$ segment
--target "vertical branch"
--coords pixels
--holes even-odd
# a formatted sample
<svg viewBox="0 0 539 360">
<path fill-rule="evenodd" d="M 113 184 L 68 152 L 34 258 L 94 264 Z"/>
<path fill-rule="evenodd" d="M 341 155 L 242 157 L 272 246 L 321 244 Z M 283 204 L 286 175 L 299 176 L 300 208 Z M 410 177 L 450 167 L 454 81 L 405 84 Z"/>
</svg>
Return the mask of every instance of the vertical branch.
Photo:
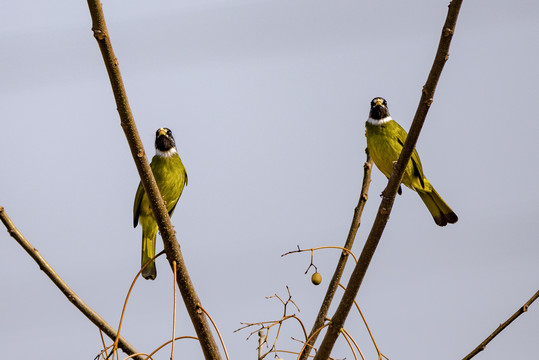
<svg viewBox="0 0 539 360">
<path fill-rule="evenodd" d="M 353 271 L 342 299 L 332 319 L 325 336 L 313 360 L 324 360 L 328 358 L 352 306 L 386 225 L 391 211 L 398 188 L 402 180 L 404 172 L 409 161 L 429 109 L 432 102 L 437 83 L 449 54 L 449 49 L 461 5 L 463 0 L 453 0 L 449 5 L 448 13 L 445 21 L 436 55 L 426 83 L 423 88 L 421 98 L 409 132 L 401 153 L 386 187 L 383 192 L 382 200 L 372 228 L 363 249 L 357 264 Z"/>
<path fill-rule="evenodd" d="M 200 301 L 188 274 L 178 242 L 167 211 L 145 155 L 145 152 L 132 115 L 123 83 L 118 62 L 114 54 L 101 5 L 100 0 L 87 0 L 93 23 L 92 28 L 96 40 L 101 51 L 111 84 L 122 126 L 145 191 L 148 197 L 160 231 L 169 263 L 172 269 L 174 260 L 177 265 L 177 281 L 179 289 L 196 332 L 206 359 L 221 359 L 219 351 L 210 329 L 209 325 L 203 313 L 199 309 Z"/>
<path fill-rule="evenodd" d="M 259 337 L 258 342 L 258 360 L 263 360 L 264 356 L 263 346 L 266 341 L 266 334 L 261 330 L 257 332 Z"/>
<path fill-rule="evenodd" d="M 333 276 L 328 286 L 326 294 L 307 341 L 299 357 L 299 360 L 307 360 L 319 334 L 319 329 L 324 325 L 327 314 L 335 293 L 339 285 L 349 255 L 349 251 L 343 251 L 340 257 Z M 364 165 L 364 173 L 360 195 L 358 203 L 354 211 L 354 215 L 344 247 L 346 250 L 351 250 L 358 230 L 361 222 L 361 216 L 367 200 L 369 187 L 371 181 L 372 161 L 368 149 L 365 149 L 366 155 L 366 161 Z"/>
<path fill-rule="evenodd" d="M 34 247 L 26 239 L 15 226 L 5 211 L 0 205 L 0 219 L 5 226 L 10 236 L 14 238 L 34 260 L 40 268 L 69 300 L 77 308 L 93 323 L 112 340 L 117 339 L 117 331 L 111 326 L 97 313 L 86 304 L 61 278 Z M 118 339 L 118 345 L 126 354 L 131 355 L 139 353 L 130 343 L 120 336 Z M 132 357 L 138 360 L 143 360 L 144 358 L 138 354 Z"/>
</svg>

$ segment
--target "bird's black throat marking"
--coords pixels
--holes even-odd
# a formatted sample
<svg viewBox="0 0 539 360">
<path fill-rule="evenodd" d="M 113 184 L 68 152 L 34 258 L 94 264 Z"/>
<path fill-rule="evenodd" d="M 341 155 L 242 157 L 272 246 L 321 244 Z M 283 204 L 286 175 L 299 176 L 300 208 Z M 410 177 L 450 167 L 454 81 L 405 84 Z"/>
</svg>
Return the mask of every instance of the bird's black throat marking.
<svg viewBox="0 0 539 360">
<path fill-rule="evenodd" d="M 176 147 L 174 139 L 171 135 L 160 135 L 156 137 L 155 144 L 156 149 L 165 152 L 169 151 L 171 149 Z"/>
<path fill-rule="evenodd" d="M 388 109 L 384 106 L 382 105 L 378 105 L 371 108 L 370 114 L 370 118 L 374 119 L 375 120 L 379 120 L 387 117 L 390 116 Z"/>
</svg>

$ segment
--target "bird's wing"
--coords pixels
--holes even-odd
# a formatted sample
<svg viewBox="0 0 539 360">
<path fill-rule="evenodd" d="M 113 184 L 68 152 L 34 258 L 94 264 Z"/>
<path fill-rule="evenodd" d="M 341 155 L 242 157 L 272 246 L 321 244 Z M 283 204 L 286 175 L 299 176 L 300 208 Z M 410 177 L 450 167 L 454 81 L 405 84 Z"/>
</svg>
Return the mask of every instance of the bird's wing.
<svg viewBox="0 0 539 360">
<path fill-rule="evenodd" d="M 137 226 L 140 212 L 140 207 L 144 193 L 144 189 L 141 182 L 139 184 L 135 197 L 133 211 L 133 224 L 135 228 Z"/>
<path fill-rule="evenodd" d="M 413 152 L 411 156 L 411 160 L 414 172 L 414 173 L 419 179 L 422 188 L 425 188 L 424 178 L 422 166 L 419 156 L 415 148 L 414 148 Z M 399 144 L 403 147 L 408 134 L 406 132 L 397 122 L 397 140 Z"/>
<path fill-rule="evenodd" d="M 188 179 L 187 174 L 185 167 L 181 166 L 183 167 L 183 173 L 185 181 L 184 187 L 185 185 L 186 187 L 188 183 Z M 178 200 L 174 205 L 168 213 L 170 217 L 173 213 L 175 209 L 175 208 L 179 201 L 179 197 Z M 183 189 L 182 187 L 182 191 L 183 193 Z M 181 194 L 180 192 L 180 196 L 181 198 Z"/>
</svg>

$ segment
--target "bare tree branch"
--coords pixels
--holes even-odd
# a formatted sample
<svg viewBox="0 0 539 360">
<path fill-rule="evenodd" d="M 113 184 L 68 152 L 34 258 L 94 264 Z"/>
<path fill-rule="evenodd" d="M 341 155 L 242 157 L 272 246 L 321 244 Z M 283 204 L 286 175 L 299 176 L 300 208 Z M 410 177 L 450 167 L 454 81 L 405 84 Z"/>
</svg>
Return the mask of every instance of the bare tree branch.
<svg viewBox="0 0 539 360">
<path fill-rule="evenodd" d="M 155 215 L 163 241 L 169 263 L 172 269 L 174 260 L 177 265 L 177 281 L 179 289 L 196 332 L 206 359 L 222 359 L 204 313 L 199 308 L 200 302 L 190 278 L 169 216 L 146 157 L 145 152 L 132 115 L 123 83 L 118 62 L 114 54 L 101 5 L 100 0 L 87 0 L 93 23 L 92 28 L 94 36 L 100 48 L 109 77 L 114 95 L 122 126 L 145 191 L 150 201 L 152 210 Z"/>
<path fill-rule="evenodd" d="M 527 311 L 529 307 L 539 296 L 539 290 L 534 295 L 505 322 L 499 325 L 499 327 L 491 334 L 479 345 L 470 353 L 465 357 L 464 356 L 463 360 L 468 360 L 472 358 L 480 352 L 484 350 L 489 342 L 492 340 L 502 331 L 508 326 L 517 318 L 522 314 Z"/>
<path fill-rule="evenodd" d="M 453 0 L 450 4 L 437 51 L 430 73 L 422 91 L 422 95 L 406 140 L 401 153 L 386 187 L 382 194 L 382 200 L 372 228 L 359 259 L 358 263 L 354 269 L 342 299 L 332 319 L 325 336 L 313 360 L 324 360 L 328 358 L 352 306 L 381 237 L 387 223 L 398 188 L 402 180 L 404 172 L 409 161 L 429 109 L 432 102 L 436 86 L 444 66 L 449 56 L 449 49 L 461 5 L 463 0 Z"/>
<path fill-rule="evenodd" d="M 36 248 L 31 245 L 15 226 L 5 211 L 0 205 L 0 219 L 6 228 L 10 236 L 14 238 L 34 260 L 40 268 L 60 290 L 74 306 L 78 308 L 84 315 L 112 340 L 117 339 L 117 331 L 111 326 L 97 313 L 86 304 L 60 277 L 41 255 Z M 139 353 L 127 340 L 120 336 L 118 345 L 126 354 L 131 355 Z M 138 360 L 144 360 L 143 356 L 138 355 L 133 357 Z"/>
<path fill-rule="evenodd" d="M 300 355 L 299 360 L 307 360 L 319 334 L 318 329 L 324 325 L 327 314 L 335 293 L 339 285 L 349 255 L 349 251 L 343 251 L 339 260 L 333 276 L 330 282 L 324 299 L 318 314 L 316 318 L 307 341 L 306 345 Z M 358 230 L 361 223 L 361 216 L 368 197 L 369 186 L 371 181 L 372 161 L 368 149 L 365 149 L 366 153 L 366 161 L 364 165 L 364 173 L 360 195 L 357 206 L 354 210 L 354 214 L 347 238 L 344 247 L 346 250 L 351 250 Z"/>
</svg>

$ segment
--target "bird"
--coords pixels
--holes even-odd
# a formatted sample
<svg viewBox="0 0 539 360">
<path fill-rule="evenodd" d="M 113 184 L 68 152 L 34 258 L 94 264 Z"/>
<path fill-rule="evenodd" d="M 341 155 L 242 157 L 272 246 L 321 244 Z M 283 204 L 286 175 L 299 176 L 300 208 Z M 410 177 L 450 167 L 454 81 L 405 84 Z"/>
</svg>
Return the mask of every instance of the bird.
<svg viewBox="0 0 539 360">
<path fill-rule="evenodd" d="M 178 154 L 174 138 L 170 129 L 166 128 L 160 128 L 156 131 L 155 140 L 155 155 L 152 159 L 150 166 L 160 192 L 170 217 L 172 215 L 184 188 L 188 182 L 187 172 Z M 155 256 L 156 242 L 156 235 L 158 230 L 158 226 L 148 197 L 144 190 L 142 183 L 139 183 L 134 202 L 133 213 L 133 224 L 136 229 L 139 222 L 142 228 L 142 245 L 141 268 L 151 259 Z M 142 270 L 142 276 L 146 279 L 154 280 L 157 275 L 156 266 L 154 260 Z"/>
<path fill-rule="evenodd" d="M 367 148 L 377 168 L 389 179 L 393 171 L 394 164 L 398 159 L 407 136 L 406 132 L 391 116 L 388 109 L 387 102 L 384 98 L 376 97 L 371 102 L 369 117 L 366 122 L 366 130 Z M 410 160 L 406 167 L 402 181 L 405 186 L 417 192 L 431 214 L 436 224 L 442 226 L 458 222 L 458 217 L 437 192 L 424 175 L 423 168 L 417 151 L 414 149 Z M 399 186 L 399 196 L 402 192 L 401 186 Z"/>
</svg>

